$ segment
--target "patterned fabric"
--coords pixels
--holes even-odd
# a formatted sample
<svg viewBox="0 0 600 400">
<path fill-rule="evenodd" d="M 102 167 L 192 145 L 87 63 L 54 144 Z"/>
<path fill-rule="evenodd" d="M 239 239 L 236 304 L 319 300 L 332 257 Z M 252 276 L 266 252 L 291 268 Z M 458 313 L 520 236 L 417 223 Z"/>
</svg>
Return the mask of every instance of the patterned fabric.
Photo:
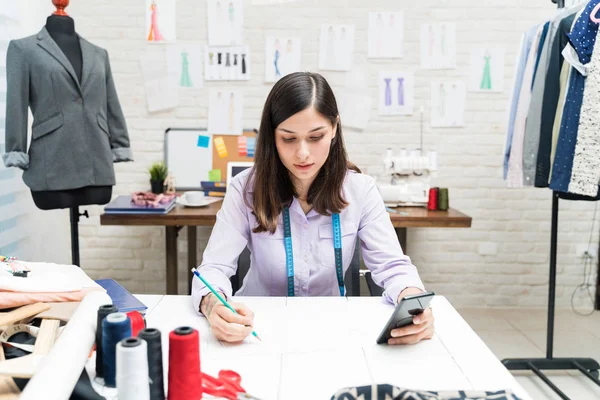
<svg viewBox="0 0 600 400">
<path fill-rule="evenodd" d="M 331 400 L 520 400 L 520 398 L 513 394 L 511 390 L 492 391 L 488 392 L 484 391 L 471 390 L 467 391 L 446 391 L 442 392 L 424 391 L 418 391 L 400 388 L 387 384 L 381 384 L 377 385 L 356 387 L 342 389 L 332 396 Z"/>
<path fill-rule="evenodd" d="M 600 124 L 600 113 L 598 107 L 600 103 L 600 49 L 596 48 L 593 53 L 589 66 L 585 87 L 581 109 L 581 113 L 570 182 L 568 188 L 568 192 L 589 196 L 596 196 L 598 193 L 598 184 L 600 177 L 600 135 L 598 135 L 598 128 Z"/>
</svg>

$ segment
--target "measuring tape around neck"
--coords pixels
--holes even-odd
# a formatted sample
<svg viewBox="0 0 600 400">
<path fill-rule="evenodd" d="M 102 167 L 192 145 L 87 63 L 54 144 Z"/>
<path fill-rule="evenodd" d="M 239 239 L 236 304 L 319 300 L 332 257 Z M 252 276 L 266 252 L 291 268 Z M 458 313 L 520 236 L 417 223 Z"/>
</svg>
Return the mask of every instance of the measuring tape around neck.
<svg viewBox="0 0 600 400">
<path fill-rule="evenodd" d="M 288 296 L 291 297 L 295 296 L 294 271 L 293 250 L 291 232 L 291 225 L 288 207 L 284 207 L 283 211 L 284 233 L 284 243 L 286 255 L 286 262 L 288 290 Z M 332 221 L 334 245 L 334 251 L 336 271 L 336 275 L 340 293 L 340 297 L 345 295 L 343 272 L 342 241 L 341 238 L 341 226 L 339 214 L 335 213 L 332 216 Z"/>
</svg>

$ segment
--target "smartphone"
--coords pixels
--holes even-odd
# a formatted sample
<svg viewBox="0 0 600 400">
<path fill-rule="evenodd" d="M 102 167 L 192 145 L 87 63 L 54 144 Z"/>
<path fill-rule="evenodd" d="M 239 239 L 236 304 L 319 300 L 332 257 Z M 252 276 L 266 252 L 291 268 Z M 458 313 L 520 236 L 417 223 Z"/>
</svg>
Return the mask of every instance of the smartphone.
<svg viewBox="0 0 600 400">
<path fill-rule="evenodd" d="M 418 315 L 424 312 L 433 298 L 435 294 L 434 292 L 424 292 L 420 294 L 405 296 L 395 308 L 393 313 L 377 339 L 377 344 L 385 344 L 391 337 L 391 331 L 397 328 L 412 324 L 414 316 Z"/>
</svg>

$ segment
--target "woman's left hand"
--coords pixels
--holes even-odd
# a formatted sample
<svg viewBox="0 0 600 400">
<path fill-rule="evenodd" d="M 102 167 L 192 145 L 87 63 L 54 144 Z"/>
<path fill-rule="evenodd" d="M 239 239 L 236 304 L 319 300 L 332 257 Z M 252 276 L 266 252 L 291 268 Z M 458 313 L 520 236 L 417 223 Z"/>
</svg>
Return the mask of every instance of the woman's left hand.
<svg viewBox="0 0 600 400">
<path fill-rule="evenodd" d="M 387 341 L 389 345 L 415 344 L 423 340 L 427 340 L 432 338 L 434 333 L 434 317 L 431 308 L 427 307 L 424 312 L 418 315 L 413 318 L 413 324 L 392 330 L 391 333 L 392 338 Z M 417 294 L 422 292 L 421 290 L 414 288 L 406 288 L 400 295 L 398 301 L 401 301 L 403 296 Z"/>
</svg>

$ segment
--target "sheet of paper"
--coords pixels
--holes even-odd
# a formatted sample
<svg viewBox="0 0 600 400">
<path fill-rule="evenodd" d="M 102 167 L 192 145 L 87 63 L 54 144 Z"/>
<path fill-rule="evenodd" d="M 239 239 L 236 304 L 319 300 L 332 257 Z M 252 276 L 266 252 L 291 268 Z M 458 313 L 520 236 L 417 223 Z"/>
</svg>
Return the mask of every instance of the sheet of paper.
<svg viewBox="0 0 600 400">
<path fill-rule="evenodd" d="M 241 91 L 224 89 L 224 90 L 211 89 L 209 97 L 208 131 L 212 133 L 231 135 L 241 135 L 243 131 L 242 125 L 243 95 Z"/>
<path fill-rule="evenodd" d="M 340 112 L 341 123 L 344 128 L 348 127 L 363 130 L 365 129 L 368 123 L 373 103 L 373 99 L 369 96 L 351 92 L 347 90 L 338 90 L 336 94 L 336 98 Z"/>
<path fill-rule="evenodd" d="M 146 94 L 147 107 L 149 112 L 154 112 L 174 108 L 179 105 L 179 98 L 177 88 L 177 76 L 173 74 L 169 74 L 166 58 L 166 50 L 162 47 L 149 47 L 144 50 L 140 57 L 140 66 Z"/>
<path fill-rule="evenodd" d="M 404 16 L 402 12 L 369 12 L 368 51 L 368 58 L 403 58 L 404 25 Z"/>
<path fill-rule="evenodd" d="M 212 137 L 209 136 L 209 142 L 208 146 L 198 146 L 198 136 L 206 136 L 206 131 L 191 131 L 173 130 L 168 133 L 166 147 L 167 166 L 174 180 L 175 187 L 180 188 L 200 188 L 200 181 L 208 179 L 208 174 L 212 169 Z"/>
<path fill-rule="evenodd" d="M 145 38 L 148 42 L 163 42 L 167 41 L 171 42 L 176 40 L 176 0 L 145 0 L 146 11 Z"/>
<path fill-rule="evenodd" d="M 230 81 L 249 80 L 251 76 L 251 57 L 249 48 L 247 46 L 227 47 L 213 47 L 205 46 L 204 63 L 204 75 L 206 81 Z"/>
<path fill-rule="evenodd" d="M 231 46 L 243 44 L 243 0 L 207 0 L 208 39 L 209 46 Z"/>
<path fill-rule="evenodd" d="M 362 349 L 358 348 L 350 348 L 346 349 L 328 350 L 318 352 L 296 353 L 284 354 L 282 358 L 281 372 L 281 380 L 279 398 L 289 400 L 322 399 L 329 399 L 338 391 L 347 387 L 369 385 L 373 383 L 369 373 L 366 361 Z M 352 366 L 352 368 L 335 368 L 339 365 Z M 303 384 L 298 384 L 298 376 L 301 376 Z M 341 328 L 338 332 L 343 335 Z"/>
<path fill-rule="evenodd" d="M 204 87 L 202 58 L 203 54 L 203 47 L 198 43 L 185 43 L 179 42 L 175 45 L 172 45 L 167 48 L 167 61 L 168 75 L 176 77 L 176 81 L 179 87 L 188 89 L 195 88 L 200 88 Z"/>
<path fill-rule="evenodd" d="M 460 81 L 433 81 L 431 84 L 431 127 L 457 127 L 464 126 L 464 117 L 466 94 L 466 90 L 464 82 Z"/>
<path fill-rule="evenodd" d="M 326 70 L 349 71 L 352 67 L 354 48 L 354 35 L 355 29 L 354 25 L 341 25 L 323 24 L 321 27 L 320 41 L 319 60 L 319 69 Z"/>
<path fill-rule="evenodd" d="M 421 68 L 426 69 L 449 69 L 456 68 L 456 23 L 445 22 L 447 23 L 439 23 L 425 24 L 421 25 Z"/>
<path fill-rule="evenodd" d="M 265 43 L 265 82 L 274 82 L 286 75 L 293 72 L 301 71 L 301 39 L 296 37 L 281 37 L 267 36 Z"/>
<path fill-rule="evenodd" d="M 0 10 L 0 24 L 10 21 L 2 21 L 5 20 L 9 20 L 12 22 L 17 22 L 21 21 L 21 13 L 20 9 L 19 2 L 15 1 L 6 1 L 2 2 L 2 6 Z"/>
<path fill-rule="evenodd" d="M 254 5 L 272 5 L 297 2 L 296 1 L 298 0 L 251 0 L 251 4 Z"/>
<path fill-rule="evenodd" d="M 413 113 L 414 97 L 414 74 L 410 72 L 381 71 L 379 78 L 379 98 L 378 103 L 380 115 L 409 115 Z"/>
<path fill-rule="evenodd" d="M 504 49 L 500 47 L 477 47 L 472 49 L 470 57 L 469 91 L 478 92 L 491 92 L 502 93 L 504 84 L 504 72 L 505 68 L 504 61 Z"/>
</svg>

